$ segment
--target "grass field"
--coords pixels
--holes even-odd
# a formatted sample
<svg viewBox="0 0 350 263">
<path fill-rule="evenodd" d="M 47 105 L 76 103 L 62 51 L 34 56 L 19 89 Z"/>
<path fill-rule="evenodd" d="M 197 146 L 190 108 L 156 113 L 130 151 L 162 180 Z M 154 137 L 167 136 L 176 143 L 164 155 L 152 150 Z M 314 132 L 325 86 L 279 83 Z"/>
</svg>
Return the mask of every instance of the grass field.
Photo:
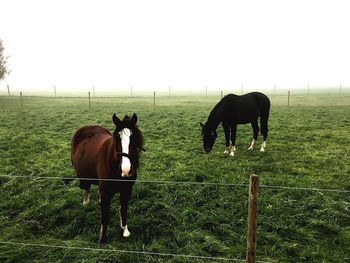
<svg viewBox="0 0 350 263">
<path fill-rule="evenodd" d="M 0 262 L 94 262 L 98 261 L 117 262 L 205 262 L 209 260 L 167 256 L 154 256 L 113 252 L 112 249 L 245 259 L 247 214 L 247 185 L 250 174 L 255 173 L 260 176 L 259 211 L 257 242 L 257 260 L 268 262 L 350 262 L 350 193 L 315 190 L 273 188 L 264 186 L 350 190 L 350 95 L 312 95 L 292 96 L 290 112 L 286 107 L 287 96 L 270 97 L 272 104 L 266 153 L 246 151 L 252 138 L 250 125 L 238 125 L 236 157 L 230 158 L 223 155 L 224 145 L 223 129 L 219 127 L 217 141 L 211 154 L 207 155 L 203 153 L 199 122 L 205 121 L 211 109 L 218 101 L 219 97 L 159 97 L 153 110 L 153 97 L 135 97 L 93 98 L 89 111 L 87 98 L 59 98 L 23 97 L 23 110 L 19 98 L 0 96 L 0 174 L 16 176 L 23 175 L 58 177 L 75 177 L 70 160 L 70 140 L 76 128 L 88 124 L 99 124 L 113 130 L 111 118 L 114 112 L 121 117 L 134 112 L 138 113 L 138 125 L 144 134 L 146 151 L 142 157 L 138 180 L 161 180 L 181 182 L 216 182 L 224 185 L 166 184 L 136 183 L 129 209 L 128 222 L 131 238 L 124 240 L 119 225 L 119 198 L 113 198 L 108 245 L 99 247 L 98 236 L 100 215 L 97 188 L 93 188 L 90 206 L 82 207 L 82 193 L 76 181 L 68 184 L 63 180 L 0 177 L 0 242 L 34 243 L 47 245 L 102 248 L 107 250 L 88 250 L 41 247 L 0 243 Z M 244 184 L 244 186 L 233 186 L 224 184 Z"/>
</svg>

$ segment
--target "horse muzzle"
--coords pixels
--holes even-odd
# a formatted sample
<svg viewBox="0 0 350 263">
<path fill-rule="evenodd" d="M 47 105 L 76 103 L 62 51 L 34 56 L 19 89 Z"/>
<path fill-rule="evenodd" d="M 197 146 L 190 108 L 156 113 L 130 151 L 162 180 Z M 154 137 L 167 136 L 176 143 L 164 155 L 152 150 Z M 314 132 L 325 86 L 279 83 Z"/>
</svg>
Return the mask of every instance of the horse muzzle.
<svg viewBox="0 0 350 263">
<path fill-rule="evenodd" d="M 204 147 L 205 152 L 208 153 L 212 150 L 212 147 Z"/>
<path fill-rule="evenodd" d="M 130 170 L 131 169 L 123 169 L 121 175 L 123 177 L 130 177 L 132 174 Z"/>
</svg>

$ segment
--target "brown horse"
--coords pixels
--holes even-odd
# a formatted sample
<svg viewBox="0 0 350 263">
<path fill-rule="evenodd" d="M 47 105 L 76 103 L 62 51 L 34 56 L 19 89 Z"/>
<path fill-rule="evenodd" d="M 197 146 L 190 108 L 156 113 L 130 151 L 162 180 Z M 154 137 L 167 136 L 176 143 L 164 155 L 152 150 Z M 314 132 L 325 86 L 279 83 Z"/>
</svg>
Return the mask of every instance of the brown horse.
<svg viewBox="0 0 350 263">
<path fill-rule="evenodd" d="M 89 202 L 90 188 L 92 184 L 98 185 L 100 197 L 101 223 L 99 242 L 106 243 L 107 239 L 107 227 L 109 220 L 109 212 L 112 197 L 119 191 L 120 197 L 120 222 L 124 237 L 128 237 L 130 234 L 126 223 L 128 202 L 132 192 L 132 188 L 137 176 L 137 170 L 139 167 L 139 160 L 140 154 L 143 149 L 143 135 L 136 125 L 138 116 L 134 113 L 131 118 L 126 115 L 122 121 L 114 114 L 112 119 L 116 127 L 113 136 L 106 128 L 99 126 L 83 126 L 76 131 L 72 138 L 71 160 L 80 181 L 80 188 L 84 189 L 83 204 L 85 207 Z"/>
</svg>

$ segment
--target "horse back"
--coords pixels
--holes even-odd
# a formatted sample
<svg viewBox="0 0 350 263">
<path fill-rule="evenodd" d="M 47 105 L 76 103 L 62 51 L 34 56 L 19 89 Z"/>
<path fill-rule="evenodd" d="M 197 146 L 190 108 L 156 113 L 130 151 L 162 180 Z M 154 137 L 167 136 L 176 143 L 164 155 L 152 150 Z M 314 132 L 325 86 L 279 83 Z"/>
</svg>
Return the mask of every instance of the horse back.
<svg viewBox="0 0 350 263">
<path fill-rule="evenodd" d="M 223 102 L 224 107 L 226 112 L 223 117 L 224 120 L 233 120 L 237 124 L 243 124 L 251 122 L 255 120 L 259 117 L 268 118 L 269 114 L 270 106 L 270 101 L 268 97 L 262 93 L 258 92 L 252 92 L 240 96 L 233 94 L 228 94 Z"/>
</svg>

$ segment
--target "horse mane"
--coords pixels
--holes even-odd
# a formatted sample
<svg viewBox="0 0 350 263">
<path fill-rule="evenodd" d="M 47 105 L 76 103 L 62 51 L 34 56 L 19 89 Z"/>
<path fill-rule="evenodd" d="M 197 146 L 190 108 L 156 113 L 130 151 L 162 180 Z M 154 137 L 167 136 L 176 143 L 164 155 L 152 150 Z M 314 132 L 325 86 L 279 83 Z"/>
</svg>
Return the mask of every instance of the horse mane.
<svg viewBox="0 0 350 263">
<path fill-rule="evenodd" d="M 134 146 L 136 150 L 136 153 L 134 157 L 134 164 L 136 169 L 139 168 L 140 164 L 140 160 L 141 152 L 144 151 L 144 147 L 143 149 L 144 143 L 144 138 L 142 133 L 140 129 L 139 129 L 136 124 L 133 130 L 132 128 L 132 134 L 130 140 L 130 141 Z"/>
</svg>

